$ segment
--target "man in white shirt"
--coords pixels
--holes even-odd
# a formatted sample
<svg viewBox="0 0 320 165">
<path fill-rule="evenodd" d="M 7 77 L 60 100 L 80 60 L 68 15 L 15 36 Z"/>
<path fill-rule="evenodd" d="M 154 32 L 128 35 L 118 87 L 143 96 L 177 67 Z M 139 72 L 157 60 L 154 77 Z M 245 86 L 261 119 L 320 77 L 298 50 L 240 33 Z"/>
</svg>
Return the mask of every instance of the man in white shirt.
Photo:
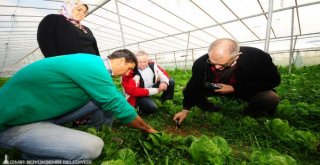
<svg viewBox="0 0 320 165">
<path fill-rule="evenodd" d="M 157 108 L 156 104 L 153 101 L 149 96 L 162 92 L 161 101 L 164 102 L 165 100 L 172 99 L 174 94 L 174 79 L 170 78 L 167 72 L 152 60 L 151 62 L 148 55 L 145 51 L 141 50 L 135 54 L 137 58 L 138 62 L 138 68 L 127 75 L 122 77 L 122 85 L 124 89 L 128 102 L 133 106 L 143 113 L 148 114 L 156 112 Z"/>
</svg>

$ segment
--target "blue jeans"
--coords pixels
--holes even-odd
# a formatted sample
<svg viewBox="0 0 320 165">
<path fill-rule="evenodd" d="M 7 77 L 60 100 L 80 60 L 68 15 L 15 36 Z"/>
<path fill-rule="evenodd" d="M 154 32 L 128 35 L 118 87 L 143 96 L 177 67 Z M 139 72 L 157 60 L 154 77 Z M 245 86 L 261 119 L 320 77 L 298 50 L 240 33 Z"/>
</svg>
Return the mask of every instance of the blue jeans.
<svg viewBox="0 0 320 165">
<path fill-rule="evenodd" d="M 137 97 L 137 107 L 139 110 L 140 111 L 145 114 L 151 114 L 156 112 L 157 110 L 157 106 L 155 102 L 148 96 L 144 96 L 146 97 Z M 174 93 L 174 88 L 175 82 L 171 77 L 169 80 L 169 84 L 170 84 L 167 88 L 167 90 L 163 92 L 163 93 L 161 96 L 161 101 L 163 102 L 166 100 L 173 99 Z M 158 88 L 160 84 L 160 82 L 156 83 L 158 84 L 153 85 L 153 87 L 157 87 Z"/>
<path fill-rule="evenodd" d="M 79 118 L 88 114 L 92 113 L 92 116 L 89 122 L 88 121 L 88 125 L 98 128 L 99 128 L 103 125 L 108 125 L 106 126 L 112 127 L 113 119 L 113 114 L 109 111 L 104 111 L 99 108 L 96 104 L 90 101 L 90 102 L 78 110 L 70 113 L 66 115 L 53 120 L 54 123 L 60 125 L 73 121 Z"/>
<path fill-rule="evenodd" d="M 90 102 L 87 105 L 74 112 L 60 118 L 54 120 L 38 122 L 17 126 L 8 128 L 0 133 L 0 146 L 6 148 L 14 148 L 22 151 L 22 159 L 38 159 L 45 160 L 43 159 L 56 160 L 92 160 L 96 158 L 100 155 L 104 145 L 103 140 L 88 133 L 64 127 L 60 125 L 71 121 L 89 113 L 93 112 L 92 118 L 90 124 L 99 128 L 103 124 L 112 125 L 112 113 L 108 112 L 104 112 L 97 107 L 94 103 Z"/>
<path fill-rule="evenodd" d="M 53 123 L 45 121 L 46 122 L 39 122 L 23 125 L 11 127 L 0 133 L 0 145 L 5 148 L 15 148 L 21 151 L 23 159 L 44 160 L 92 160 L 96 158 L 100 155 L 103 148 L 104 144 L 103 140 L 95 136 L 88 133 L 72 129 L 57 125 Z"/>
</svg>

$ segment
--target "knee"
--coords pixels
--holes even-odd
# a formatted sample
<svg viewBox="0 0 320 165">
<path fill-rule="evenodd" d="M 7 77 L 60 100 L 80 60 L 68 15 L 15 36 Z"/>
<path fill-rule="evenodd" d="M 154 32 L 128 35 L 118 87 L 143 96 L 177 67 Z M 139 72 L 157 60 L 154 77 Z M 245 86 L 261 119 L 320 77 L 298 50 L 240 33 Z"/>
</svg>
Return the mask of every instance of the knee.
<svg viewBox="0 0 320 165">
<path fill-rule="evenodd" d="M 270 90 L 268 91 L 264 91 L 257 94 L 252 97 L 250 101 L 251 103 L 262 104 L 272 105 L 276 105 L 280 102 L 280 98 L 278 94 L 277 95 L 274 91 Z"/>
<path fill-rule="evenodd" d="M 150 105 L 144 106 L 144 107 L 140 109 L 144 114 L 151 114 L 156 112 L 157 111 L 157 107 L 155 103 L 151 104 L 148 104 Z"/>
<path fill-rule="evenodd" d="M 156 104 L 154 104 L 150 106 L 149 109 L 151 113 L 155 113 L 157 111 L 157 107 Z"/>
<path fill-rule="evenodd" d="M 156 112 L 157 110 L 157 106 L 154 104 L 153 104 L 148 107 L 147 108 L 145 112 L 147 114 L 151 114 Z"/>
<path fill-rule="evenodd" d="M 77 148 L 78 158 L 75 159 L 86 160 L 93 160 L 100 156 L 101 153 L 103 148 L 104 144 L 103 140 L 98 137 L 92 135 L 92 137 L 91 137 L 85 141 L 84 140 L 82 145 Z"/>
<path fill-rule="evenodd" d="M 275 110 L 280 101 L 280 97 L 274 92 L 270 90 L 271 91 L 266 91 L 259 93 L 252 98 L 251 99 L 249 102 L 249 106 L 245 111 L 244 113 L 251 116 L 255 117 L 262 116 L 273 116 L 275 112 Z"/>
<path fill-rule="evenodd" d="M 263 100 L 266 104 L 277 105 L 279 104 L 280 100 L 280 96 L 274 92 L 273 91 L 268 93 L 267 93 L 264 98 Z"/>
<path fill-rule="evenodd" d="M 169 86 L 173 86 L 172 87 L 175 85 L 175 81 L 171 78 L 169 80 Z"/>
</svg>

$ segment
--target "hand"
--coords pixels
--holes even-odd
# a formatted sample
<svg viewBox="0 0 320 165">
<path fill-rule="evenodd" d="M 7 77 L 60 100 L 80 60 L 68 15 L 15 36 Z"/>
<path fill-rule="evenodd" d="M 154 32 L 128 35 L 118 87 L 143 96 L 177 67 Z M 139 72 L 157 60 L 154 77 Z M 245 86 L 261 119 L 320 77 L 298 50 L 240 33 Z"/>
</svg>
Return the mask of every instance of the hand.
<svg viewBox="0 0 320 165">
<path fill-rule="evenodd" d="M 235 92 L 234 88 L 233 87 L 233 86 L 225 84 L 218 84 L 216 85 L 220 85 L 223 87 L 221 89 L 217 89 L 213 92 L 216 92 L 222 94 L 229 94 Z"/>
<path fill-rule="evenodd" d="M 161 82 L 159 85 L 159 92 L 161 92 L 167 90 L 167 86 L 168 86 L 165 82 Z"/>
<path fill-rule="evenodd" d="M 132 122 L 128 123 L 128 126 L 130 126 L 141 130 L 148 133 L 154 133 L 159 132 L 144 122 L 140 116 L 137 116 Z"/>
<path fill-rule="evenodd" d="M 187 116 L 189 112 L 188 110 L 183 109 L 183 110 L 175 114 L 175 117 L 174 115 L 173 120 L 179 123 L 180 125 L 182 122 Z"/>
<path fill-rule="evenodd" d="M 144 131 L 147 133 L 157 133 L 158 131 L 152 128 L 149 129 Z"/>
</svg>

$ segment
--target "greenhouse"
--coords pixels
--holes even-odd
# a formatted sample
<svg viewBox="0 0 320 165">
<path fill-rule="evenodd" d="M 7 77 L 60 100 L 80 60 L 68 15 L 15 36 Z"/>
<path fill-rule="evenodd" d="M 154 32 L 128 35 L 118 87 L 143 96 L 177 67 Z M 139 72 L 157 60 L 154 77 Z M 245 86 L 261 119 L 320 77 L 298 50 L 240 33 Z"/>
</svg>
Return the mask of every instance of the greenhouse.
<svg viewBox="0 0 320 165">
<path fill-rule="evenodd" d="M 84 124 L 75 126 L 71 121 L 63 126 L 102 138 L 104 145 L 100 154 L 94 159 L 85 158 L 80 161 L 58 162 L 48 162 L 34 161 L 33 164 L 161 164 L 308 164 L 320 164 L 320 5 L 320 0 L 141 0 L 80 0 L 87 5 L 88 10 L 84 19 L 73 24 L 86 33 L 92 34 L 100 56 L 104 59 L 120 50 L 127 49 L 135 53 L 141 50 L 147 53 L 149 59 L 163 68 L 174 81 L 174 97 L 170 100 L 163 101 L 160 93 L 150 96 L 154 101 L 158 111 L 149 115 L 138 113 L 142 120 L 159 132 L 148 133 L 126 126 L 123 121 L 115 117 L 111 128 L 106 126 L 96 128 Z M 247 46 L 257 48 L 269 54 L 281 77 L 281 82 L 272 89 L 281 98 L 272 117 L 253 117 L 244 115 L 243 111 L 249 103 L 238 98 L 230 97 L 208 97 L 209 101 L 219 106 L 220 110 L 215 112 L 205 111 L 197 106 L 192 107 L 183 123 L 177 123 L 172 118 L 185 107 L 185 91 L 193 75 L 192 69 L 196 61 L 212 50 L 208 48 L 212 42 L 225 38 L 232 39 L 242 47 Z M 29 100 L 28 95 L 12 94 L 4 96 L 6 85 L 15 74 L 31 64 L 47 59 L 39 45 L 40 22 L 50 14 L 62 15 L 63 6 L 74 0 L 0 0 L 0 116 L 0 162 L 15 164 L 21 160 L 22 164 L 27 164 L 26 160 L 45 160 L 34 157 L 29 158 L 23 157 L 24 151 L 18 149 L 6 148 L 2 141 L 2 120 L 6 120 L 6 105 L 3 100 L 16 97 L 22 100 Z M 122 98 L 126 97 L 126 91 L 123 86 L 123 78 L 110 78 Z M 41 87 L 29 86 L 37 93 L 41 93 Z M 69 33 L 65 31 L 59 34 L 63 38 L 68 39 Z M 212 63 L 210 55 L 207 62 L 222 67 L 226 64 Z M 55 22 L 42 31 L 50 31 L 51 27 L 59 24 Z M 63 68 L 64 64 L 58 65 L 67 71 L 72 68 Z M 123 103 L 113 103 L 122 108 Z M 63 45 L 69 49 L 70 42 Z M 50 156 L 47 160 L 56 160 Z M 59 104 L 58 98 L 53 98 Z M 85 42 L 81 49 L 85 49 Z M 80 67 L 79 72 L 85 70 Z M 44 121 L 51 121 L 49 117 Z M 136 112 L 140 109 L 135 107 Z"/>
</svg>

